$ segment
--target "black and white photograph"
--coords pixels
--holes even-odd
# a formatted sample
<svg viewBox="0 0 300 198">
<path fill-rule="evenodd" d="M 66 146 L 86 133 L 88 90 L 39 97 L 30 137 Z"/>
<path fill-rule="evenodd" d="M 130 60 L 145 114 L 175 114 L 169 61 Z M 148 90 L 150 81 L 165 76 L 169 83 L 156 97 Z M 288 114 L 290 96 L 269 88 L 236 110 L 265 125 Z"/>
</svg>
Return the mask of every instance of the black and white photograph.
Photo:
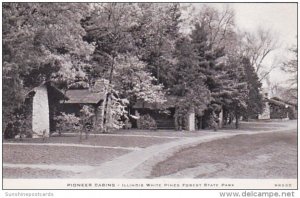
<svg viewBox="0 0 300 198">
<path fill-rule="evenodd" d="M 298 189 L 298 137 L 297 128 L 298 106 L 297 96 L 298 58 L 298 23 L 297 2 L 240 3 L 182 2 L 126 2 L 2 2 L 2 189 L 204 189 Z"/>
</svg>

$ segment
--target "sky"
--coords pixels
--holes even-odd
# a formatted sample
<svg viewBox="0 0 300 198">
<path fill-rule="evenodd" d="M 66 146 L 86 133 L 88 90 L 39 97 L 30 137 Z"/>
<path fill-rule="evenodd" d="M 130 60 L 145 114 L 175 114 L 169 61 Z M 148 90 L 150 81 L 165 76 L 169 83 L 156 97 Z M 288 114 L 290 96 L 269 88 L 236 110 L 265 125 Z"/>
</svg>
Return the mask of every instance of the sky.
<svg viewBox="0 0 300 198">
<path fill-rule="evenodd" d="M 284 59 L 289 57 L 286 49 L 287 49 L 294 45 L 297 45 L 297 3 L 237 3 L 231 5 L 235 11 L 236 15 L 236 22 L 237 26 L 244 30 L 251 31 L 255 31 L 258 27 L 262 27 L 270 29 L 274 32 L 275 37 L 280 45 L 281 45 L 280 49 L 275 50 L 269 57 L 266 57 L 265 64 L 271 64 L 274 58 Z M 271 82 L 276 83 L 284 83 L 288 79 L 288 75 L 279 69 L 275 69 L 270 75 Z"/>
<path fill-rule="evenodd" d="M 287 49 L 293 46 L 297 45 L 297 3 L 211 3 L 208 5 L 221 9 L 225 6 L 229 6 L 234 9 L 235 13 L 235 21 L 238 28 L 243 31 L 255 32 L 259 27 L 270 29 L 274 34 L 274 36 L 280 45 L 280 48 L 274 51 L 267 56 L 264 63 L 268 65 L 272 63 L 275 57 L 280 61 L 290 57 L 287 51 Z M 288 78 L 288 75 L 279 69 L 276 69 L 271 72 L 270 77 L 270 81 L 273 83 L 285 84 L 285 82 Z M 201 7 L 201 4 L 193 4 L 197 7 Z"/>
<path fill-rule="evenodd" d="M 273 29 L 275 34 L 276 32 L 280 41 L 286 44 L 296 44 L 297 26 L 297 4 L 293 3 L 236 3 L 234 4 L 229 4 L 234 8 L 236 15 L 236 22 L 239 27 L 246 30 L 251 31 L 255 31 L 257 27 L 261 26 L 262 27 Z"/>
</svg>

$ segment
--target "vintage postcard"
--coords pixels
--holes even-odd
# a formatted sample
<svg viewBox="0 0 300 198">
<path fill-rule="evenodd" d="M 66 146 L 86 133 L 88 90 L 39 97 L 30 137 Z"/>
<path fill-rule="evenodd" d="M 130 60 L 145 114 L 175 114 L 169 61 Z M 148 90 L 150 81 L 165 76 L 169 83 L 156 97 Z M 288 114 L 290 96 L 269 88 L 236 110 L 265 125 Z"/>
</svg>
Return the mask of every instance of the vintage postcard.
<svg viewBox="0 0 300 198">
<path fill-rule="evenodd" d="M 183 3 L 137 3 L 112 3 L 96 2 L 64 3 L 58 2 L 38 3 L 2 2 L 2 11 L 2 190 L 39 189 L 155 189 L 238 190 L 251 189 L 298 190 L 298 147 L 297 118 L 298 114 L 297 87 L 298 58 L 297 39 L 297 3 Z"/>
</svg>

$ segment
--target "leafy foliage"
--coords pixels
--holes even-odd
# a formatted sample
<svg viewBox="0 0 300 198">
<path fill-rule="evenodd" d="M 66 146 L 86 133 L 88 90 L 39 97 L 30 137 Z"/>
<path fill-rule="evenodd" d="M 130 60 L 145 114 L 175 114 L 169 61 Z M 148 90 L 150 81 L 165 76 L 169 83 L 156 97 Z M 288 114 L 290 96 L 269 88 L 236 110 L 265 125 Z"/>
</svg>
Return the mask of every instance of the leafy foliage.
<svg viewBox="0 0 300 198">
<path fill-rule="evenodd" d="M 126 55 L 121 55 L 116 58 L 115 72 L 114 76 L 116 85 L 115 88 L 117 88 L 122 96 L 129 99 L 132 102 L 136 102 L 137 100 L 141 100 L 150 103 L 156 103 L 160 104 L 166 102 L 163 90 L 163 85 L 157 83 L 157 79 L 152 76 L 150 72 L 145 71 L 146 65 L 144 62 L 137 60 L 139 58 Z"/>
<path fill-rule="evenodd" d="M 62 111 L 61 115 L 56 116 L 55 119 L 57 124 L 56 125 L 57 129 L 59 133 L 60 134 L 64 132 L 76 132 L 81 130 L 80 119 L 80 118 L 75 116 L 75 114 L 67 114 L 63 112 Z"/>
<path fill-rule="evenodd" d="M 141 129 L 155 129 L 157 128 L 156 121 L 148 114 L 147 114 L 140 116 L 140 117 L 138 121 L 138 128 Z"/>
<path fill-rule="evenodd" d="M 206 77 L 203 73 L 199 71 L 197 63 L 198 63 L 197 57 L 195 53 L 193 53 L 193 47 L 188 39 L 182 38 L 177 41 L 176 46 L 176 53 L 178 60 L 173 71 L 173 79 L 172 83 L 173 85 L 170 90 L 171 94 L 179 97 L 180 99 L 177 100 L 177 111 L 183 113 L 187 113 L 188 111 L 195 110 L 197 114 L 202 115 L 210 101 L 210 93 L 205 83 Z"/>
<path fill-rule="evenodd" d="M 67 81 L 73 79 L 77 72 L 81 75 L 81 63 L 89 59 L 90 55 L 94 50 L 93 46 L 83 41 L 82 38 L 85 34 L 85 30 L 80 26 L 80 21 L 87 13 L 88 9 L 88 5 L 84 5 L 63 3 L 48 3 L 44 4 L 34 3 L 4 3 L 4 22 L 5 30 L 3 38 L 5 58 L 3 62 L 14 63 L 17 65 L 21 77 L 23 77 L 25 86 L 32 87 L 46 79 L 54 78 Z M 67 19 L 68 23 L 64 23 Z"/>
<path fill-rule="evenodd" d="M 87 123 L 90 122 L 94 122 L 92 121 L 95 115 L 94 110 L 91 106 L 85 105 L 84 105 L 80 111 L 80 119 L 83 126 Z"/>
<path fill-rule="evenodd" d="M 129 119 L 127 115 L 128 113 L 128 111 L 126 109 L 129 102 L 127 99 L 122 99 L 117 96 L 117 92 L 113 91 L 110 93 L 116 93 L 109 95 L 109 101 L 108 99 L 109 105 L 107 111 L 108 112 L 106 116 L 106 118 L 108 121 L 106 125 L 104 130 L 105 131 L 107 132 L 113 129 L 119 129 L 124 127 L 126 123 Z"/>
</svg>

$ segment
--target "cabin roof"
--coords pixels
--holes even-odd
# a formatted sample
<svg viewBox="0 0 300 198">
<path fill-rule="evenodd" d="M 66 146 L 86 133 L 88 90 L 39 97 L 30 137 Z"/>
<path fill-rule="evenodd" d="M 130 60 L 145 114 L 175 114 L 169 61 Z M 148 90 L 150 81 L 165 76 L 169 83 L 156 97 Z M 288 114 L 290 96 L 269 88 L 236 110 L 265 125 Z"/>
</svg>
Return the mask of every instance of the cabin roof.
<svg viewBox="0 0 300 198">
<path fill-rule="evenodd" d="M 266 100 L 270 103 L 268 104 L 284 107 L 284 108 L 286 107 L 296 106 L 295 107 L 298 105 L 288 102 L 284 101 L 276 97 L 272 98 Z"/>
<path fill-rule="evenodd" d="M 49 94 L 52 98 L 56 98 L 60 100 L 68 100 L 69 98 L 59 89 L 49 81 L 45 82 L 44 82 L 38 86 L 38 87 L 42 86 L 46 86 L 49 92 Z M 36 87 L 32 89 L 25 94 L 25 98 L 32 97 L 35 95 L 36 91 L 36 88 L 38 88 Z"/>
<path fill-rule="evenodd" d="M 278 106 L 285 107 L 287 104 L 280 101 L 279 101 L 272 99 L 268 99 L 269 104 L 272 104 Z"/>
<path fill-rule="evenodd" d="M 277 97 L 272 97 L 274 98 L 270 98 L 277 101 L 279 101 L 288 105 L 293 106 L 298 106 L 297 103 L 286 101 L 282 99 Z"/>
<path fill-rule="evenodd" d="M 72 104 L 96 104 L 105 99 L 106 94 L 103 92 L 93 92 L 88 89 L 70 89 L 72 90 L 67 90 L 65 94 L 70 99 L 63 102 L 63 103 Z"/>
</svg>

